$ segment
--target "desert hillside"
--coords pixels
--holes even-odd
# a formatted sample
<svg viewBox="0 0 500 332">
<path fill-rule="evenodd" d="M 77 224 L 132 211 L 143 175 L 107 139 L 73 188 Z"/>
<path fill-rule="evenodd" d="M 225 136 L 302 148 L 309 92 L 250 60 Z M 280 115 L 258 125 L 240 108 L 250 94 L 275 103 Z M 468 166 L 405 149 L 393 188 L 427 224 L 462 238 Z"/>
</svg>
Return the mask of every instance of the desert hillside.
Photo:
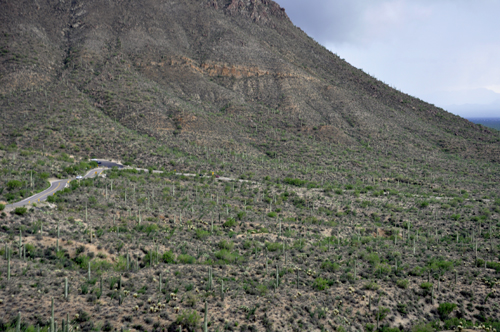
<svg viewBox="0 0 500 332">
<path fill-rule="evenodd" d="M 271 0 L 221 0 L 145 1 L 111 0 L 0 0 L 0 331 L 202 331 L 400 331 L 427 332 L 464 329 L 499 330 L 500 216 L 500 132 L 475 124 L 397 90 L 358 69 L 314 41 L 291 22 L 284 9 Z M 34 202 L 15 208 L 8 205 L 48 189 L 51 181 L 68 180 L 66 189 L 51 193 L 47 202 Z M 113 169 L 96 178 L 75 179 L 98 167 L 94 157 L 122 162 L 128 169 Z"/>
</svg>

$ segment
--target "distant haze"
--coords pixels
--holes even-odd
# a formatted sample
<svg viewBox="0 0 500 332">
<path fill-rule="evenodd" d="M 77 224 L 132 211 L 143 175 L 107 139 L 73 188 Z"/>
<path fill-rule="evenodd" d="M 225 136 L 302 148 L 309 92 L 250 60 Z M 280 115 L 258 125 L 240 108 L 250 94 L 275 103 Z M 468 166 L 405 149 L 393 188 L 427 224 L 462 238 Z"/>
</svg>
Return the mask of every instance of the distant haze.
<svg viewBox="0 0 500 332">
<path fill-rule="evenodd" d="M 500 117 L 500 22 L 498 15 L 500 11 L 500 1 L 490 0 L 467 1 L 463 0 L 317 0 L 313 1 L 293 0 L 277 0 L 285 9 L 293 22 L 320 43 L 350 63 L 390 85 L 402 91 L 465 117 Z"/>
</svg>

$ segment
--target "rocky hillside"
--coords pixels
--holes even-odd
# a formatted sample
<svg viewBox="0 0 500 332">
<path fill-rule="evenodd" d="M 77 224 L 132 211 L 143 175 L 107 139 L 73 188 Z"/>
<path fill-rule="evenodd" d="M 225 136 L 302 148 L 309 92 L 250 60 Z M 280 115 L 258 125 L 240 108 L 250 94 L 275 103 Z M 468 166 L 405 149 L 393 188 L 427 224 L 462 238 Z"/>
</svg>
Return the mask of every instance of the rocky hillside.
<svg viewBox="0 0 500 332">
<path fill-rule="evenodd" d="M 196 153 L 186 142 L 205 148 L 220 148 L 242 151 L 256 155 L 270 153 L 286 158 L 290 155 L 282 144 L 301 137 L 312 141 L 303 143 L 307 147 L 314 143 L 354 145 L 364 144 L 401 154 L 421 155 L 443 151 L 457 153 L 465 157 L 498 160 L 499 135 L 396 90 L 355 68 L 314 41 L 292 23 L 283 8 L 271 0 L 192 0 L 177 2 L 149 1 L 9 1 L 0 1 L 0 88 L 3 143 L 48 150 L 61 149 L 68 153 L 85 156 L 103 154 L 124 159 L 153 158 L 150 163 L 164 163 L 139 142 L 154 136 L 160 144 L 177 145 L 183 152 Z M 83 141 L 75 140 L 79 135 L 87 138 Z M 140 148 L 128 143 L 133 139 Z"/>
<path fill-rule="evenodd" d="M 326 50 L 295 26 L 278 4 L 269 0 L 86 0 L 0 0 L 0 285 L 0 331 L 200 331 L 206 323 L 207 331 L 428 332 L 474 328 L 486 332 L 500 331 L 499 279 L 500 267 L 500 132 L 469 122 L 389 87 Z M 149 169 L 109 170 L 103 178 L 68 181 L 68 187 L 44 201 L 13 209 L 8 205 L 49 187 L 50 179 L 73 179 L 95 166 L 88 159 L 95 156 Z"/>
</svg>

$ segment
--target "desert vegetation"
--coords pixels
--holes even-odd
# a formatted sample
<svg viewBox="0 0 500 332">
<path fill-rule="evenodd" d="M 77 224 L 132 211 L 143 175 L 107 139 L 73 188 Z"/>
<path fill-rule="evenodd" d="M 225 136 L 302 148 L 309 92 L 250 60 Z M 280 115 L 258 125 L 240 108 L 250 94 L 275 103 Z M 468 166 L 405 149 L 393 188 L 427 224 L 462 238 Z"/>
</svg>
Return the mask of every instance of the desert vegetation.
<svg viewBox="0 0 500 332">
<path fill-rule="evenodd" d="M 154 172 L 112 169 L 106 172 L 106 177 L 71 182 L 70 186 L 40 206 L 28 206 L 24 214 L 14 210 L 2 213 L 2 310 L 6 313 L 2 326 L 15 328 L 20 311 L 22 327 L 52 329 L 50 302 L 55 301 L 54 325 L 86 330 L 169 330 L 203 328 L 206 321 L 208 330 L 348 330 L 352 328 L 368 330 L 408 330 L 420 324 L 431 330 L 478 326 L 498 327 L 499 222 L 500 200 L 495 186 L 466 177 L 449 181 L 429 176 L 418 180 L 402 176 L 390 179 L 390 168 L 380 168 L 379 178 L 367 172 L 354 177 L 337 173 L 338 179 L 307 180 L 307 173 L 300 177 L 258 176 L 247 177 L 244 173 L 228 180 L 222 170 L 215 174 L 200 167 L 197 173 L 183 175 L 176 171 Z M 455 167 L 466 167 L 468 161 L 455 161 Z M 490 179 L 499 174 L 492 163 Z M 6 150 L 6 159 L 19 152 Z M 344 158 L 354 163 L 355 153 Z M 85 165 L 85 161 L 74 161 L 74 166 Z M 26 170 L 34 164 L 27 159 Z"/>
</svg>

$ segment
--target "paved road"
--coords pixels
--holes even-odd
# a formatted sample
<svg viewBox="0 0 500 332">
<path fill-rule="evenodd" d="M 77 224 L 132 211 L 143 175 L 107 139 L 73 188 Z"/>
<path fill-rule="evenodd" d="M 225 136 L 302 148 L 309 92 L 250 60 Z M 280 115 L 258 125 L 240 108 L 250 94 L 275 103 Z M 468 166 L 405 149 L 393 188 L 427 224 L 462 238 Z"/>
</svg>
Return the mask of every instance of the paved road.
<svg viewBox="0 0 500 332">
<path fill-rule="evenodd" d="M 53 195 L 53 194 L 66 188 L 70 181 L 75 179 L 71 178 L 69 179 L 57 180 L 52 182 L 50 187 L 44 191 L 40 193 L 34 195 L 19 202 L 14 203 L 6 206 L 6 209 L 20 207 L 24 206 L 29 204 L 42 202 L 46 200 L 48 196 Z M 108 168 L 115 167 L 123 168 L 123 165 L 118 164 L 113 162 L 105 161 L 101 161 L 99 168 L 93 169 L 87 172 L 82 178 L 92 178 L 99 175 Z"/>
<path fill-rule="evenodd" d="M 95 161 L 98 162 L 100 168 L 101 167 L 113 168 L 112 167 L 124 168 L 124 166 L 120 164 L 113 162 L 105 160 L 99 159 L 91 159 L 91 161 Z"/>
<path fill-rule="evenodd" d="M 29 204 L 42 202 L 46 200 L 48 196 L 52 195 L 57 192 L 65 189 L 70 181 L 74 180 L 74 177 L 69 179 L 59 180 L 52 182 L 50 187 L 44 191 L 40 193 L 34 195 L 19 202 L 14 203 L 6 206 L 6 209 L 24 206 Z M 87 172 L 87 174 L 82 178 L 92 178 L 99 175 L 108 168 L 117 167 L 120 169 L 133 169 L 130 167 L 125 167 L 122 165 L 117 163 L 104 160 L 96 159 L 91 159 L 94 161 L 99 162 L 99 168 L 93 169 Z M 232 181 L 237 179 L 230 178 L 225 177 L 221 177 L 216 180 L 223 181 Z M 197 176 L 197 174 L 181 173 L 176 173 L 176 175 L 193 176 Z M 241 182 L 254 182 L 252 181 L 238 179 L 238 181 Z M 154 169 L 153 173 L 162 173 L 164 172 L 155 170 Z M 147 169 L 136 168 L 143 171 L 148 172 Z M 209 177 L 208 175 L 203 177 Z"/>
</svg>

